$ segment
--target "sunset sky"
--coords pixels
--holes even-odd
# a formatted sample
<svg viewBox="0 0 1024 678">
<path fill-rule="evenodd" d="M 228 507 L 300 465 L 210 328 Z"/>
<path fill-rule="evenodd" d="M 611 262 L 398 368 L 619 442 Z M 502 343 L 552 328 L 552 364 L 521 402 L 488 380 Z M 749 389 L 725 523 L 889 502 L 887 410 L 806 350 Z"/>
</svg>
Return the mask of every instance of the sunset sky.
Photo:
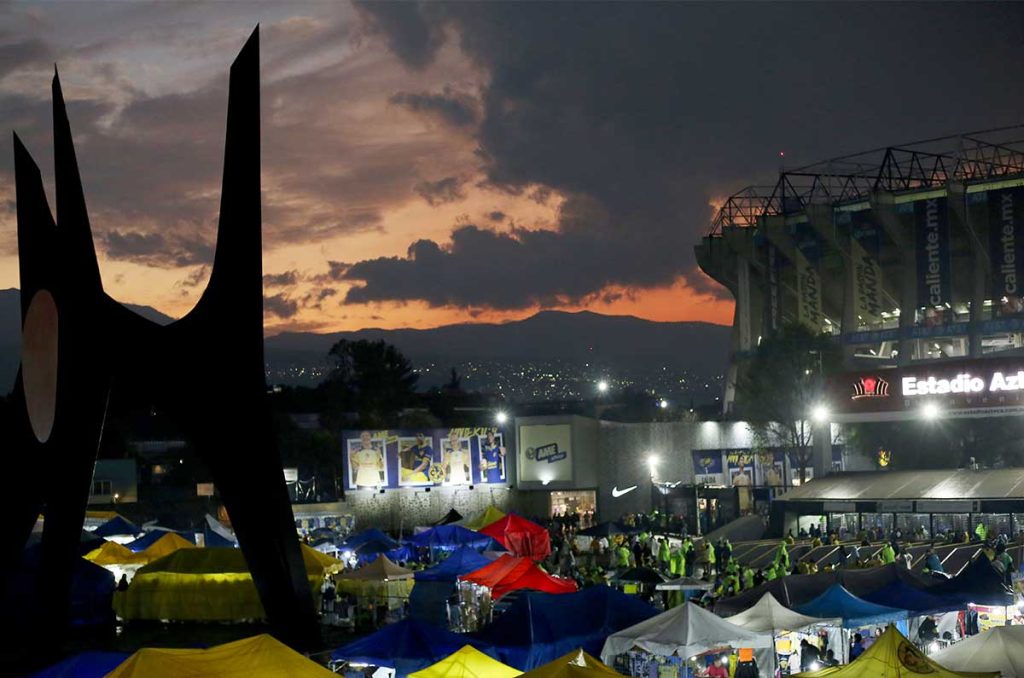
<svg viewBox="0 0 1024 678">
<path fill-rule="evenodd" d="M 732 299 L 695 268 L 693 246 L 711 222 L 712 204 L 749 183 L 772 183 L 782 149 L 797 164 L 889 144 L 1024 121 L 1020 5 L 743 3 L 703 4 L 224 2 L 199 3 L 0 3 L 0 136 L 0 286 L 18 287 L 11 129 L 19 134 L 51 177 L 50 80 L 56 62 L 67 98 L 106 290 L 114 297 L 180 317 L 195 303 L 206 281 L 213 252 L 222 162 L 228 67 L 255 24 L 261 25 L 265 306 L 267 331 L 414 327 L 523 318 L 541 309 L 585 310 L 663 320 L 732 321 Z"/>
</svg>

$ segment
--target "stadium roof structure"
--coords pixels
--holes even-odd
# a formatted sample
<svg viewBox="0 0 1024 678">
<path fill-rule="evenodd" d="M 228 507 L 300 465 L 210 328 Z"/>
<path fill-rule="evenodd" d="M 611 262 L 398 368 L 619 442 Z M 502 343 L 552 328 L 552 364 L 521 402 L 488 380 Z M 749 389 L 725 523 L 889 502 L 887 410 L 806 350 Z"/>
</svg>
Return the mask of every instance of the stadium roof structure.
<svg viewBox="0 0 1024 678">
<path fill-rule="evenodd" d="M 831 474 L 790 490 L 780 499 L 787 502 L 801 501 L 841 500 L 850 502 L 865 500 L 959 500 L 1019 498 L 1024 492 L 1024 468 L 983 470 L 935 470 L 850 472 Z"/>
<path fill-rule="evenodd" d="M 761 217 L 786 215 L 799 212 L 814 204 L 841 205 L 866 201 L 876 192 L 898 193 L 941 188 L 949 182 L 969 183 L 1024 178 L 1024 125 L 1014 125 L 878 148 L 780 172 L 778 181 L 772 186 L 749 186 L 727 198 L 719 208 L 708 235 L 716 235 L 724 227 L 754 227 Z"/>
</svg>

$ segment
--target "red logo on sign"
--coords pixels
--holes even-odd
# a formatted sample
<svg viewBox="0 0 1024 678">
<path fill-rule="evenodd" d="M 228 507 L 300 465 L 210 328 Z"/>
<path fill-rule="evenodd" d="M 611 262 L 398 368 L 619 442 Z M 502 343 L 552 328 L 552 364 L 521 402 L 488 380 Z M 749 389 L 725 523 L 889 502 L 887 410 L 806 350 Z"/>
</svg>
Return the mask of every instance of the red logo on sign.
<svg viewBox="0 0 1024 678">
<path fill-rule="evenodd" d="M 853 394 L 850 398 L 854 400 L 865 398 L 889 397 L 889 385 L 887 381 L 880 377 L 869 376 L 861 378 L 853 384 Z"/>
</svg>

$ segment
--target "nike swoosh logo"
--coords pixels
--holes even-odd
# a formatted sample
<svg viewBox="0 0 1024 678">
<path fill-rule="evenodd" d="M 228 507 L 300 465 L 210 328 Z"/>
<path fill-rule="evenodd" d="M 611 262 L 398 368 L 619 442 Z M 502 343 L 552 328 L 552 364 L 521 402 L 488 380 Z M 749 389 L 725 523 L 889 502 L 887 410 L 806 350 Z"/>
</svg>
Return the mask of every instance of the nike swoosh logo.
<svg viewBox="0 0 1024 678">
<path fill-rule="evenodd" d="M 618 490 L 617 486 L 613 487 L 611 493 L 613 498 L 617 498 L 622 496 L 637 488 L 637 484 L 622 490 Z"/>
</svg>

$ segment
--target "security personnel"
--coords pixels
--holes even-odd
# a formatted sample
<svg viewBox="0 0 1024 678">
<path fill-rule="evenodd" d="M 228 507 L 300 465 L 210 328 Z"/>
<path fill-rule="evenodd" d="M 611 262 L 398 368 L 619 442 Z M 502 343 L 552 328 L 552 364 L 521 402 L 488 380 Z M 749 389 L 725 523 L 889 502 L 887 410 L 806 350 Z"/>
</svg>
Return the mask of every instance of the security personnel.
<svg viewBox="0 0 1024 678">
<path fill-rule="evenodd" d="M 746 590 L 754 588 L 755 585 L 754 580 L 754 572 L 752 568 L 748 567 L 744 567 L 742 573 L 743 588 Z"/>
<path fill-rule="evenodd" d="M 882 563 L 885 564 L 895 563 L 895 551 L 890 543 L 886 542 L 882 549 L 881 554 Z"/>
</svg>

